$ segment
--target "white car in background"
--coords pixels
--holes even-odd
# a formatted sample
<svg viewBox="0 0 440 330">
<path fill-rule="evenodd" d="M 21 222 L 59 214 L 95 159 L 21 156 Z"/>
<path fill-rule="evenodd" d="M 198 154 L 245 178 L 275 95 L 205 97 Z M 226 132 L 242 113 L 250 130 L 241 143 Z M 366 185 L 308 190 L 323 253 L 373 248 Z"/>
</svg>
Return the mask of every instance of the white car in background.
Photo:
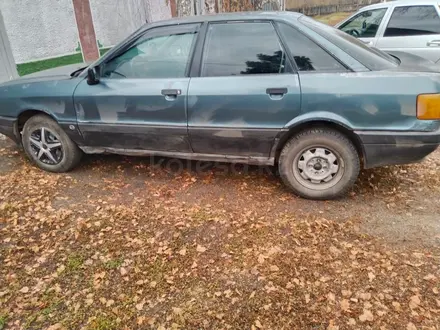
<svg viewBox="0 0 440 330">
<path fill-rule="evenodd" d="M 349 34 L 358 38 L 367 44 L 375 47 L 387 52 L 402 51 L 422 57 L 437 63 L 440 61 L 440 1 L 431 1 L 404 0 L 400 1 L 394 1 L 377 4 L 364 7 L 347 19 L 336 25 L 337 28 Z"/>
</svg>

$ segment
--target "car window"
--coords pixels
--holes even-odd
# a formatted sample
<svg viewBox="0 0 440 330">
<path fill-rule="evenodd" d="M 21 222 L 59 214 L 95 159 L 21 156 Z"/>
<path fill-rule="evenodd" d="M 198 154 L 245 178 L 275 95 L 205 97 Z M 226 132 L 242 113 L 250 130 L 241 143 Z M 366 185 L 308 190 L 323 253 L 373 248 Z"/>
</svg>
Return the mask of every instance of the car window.
<svg viewBox="0 0 440 330">
<path fill-rule="evenodd" d="M 412 6 L 396 7 L 394 10 L 384 34 L 384 37 L 411 36 L 423 35 L 440 34 L 440 19 L 434 6 L 427 5 L 425 6 Z"/>
<path fill-rule="evenodd" d="M 399 64 L 399 61 L 382 51 L 373 47 L 370 47 L 366 45 L 361 41 L 351 36 L 344 32 L 322 23 L 320 23 L 306 16 L 302 16 L 299 20 L 304 25 L 325 38 L 339 48 L 371 70 L 382 70 L 394 68 Z"/>
<path fill-rule="evenodd" d="M 103 68 L 102 77 L 119 79 L 128 78 L 179 78 L 185 76 L 187 66 L 189 61 L 193 43 L 196 36 L 196 32 L 177 33 L 151 37 L 147 35 L 136 42 L 136 44 L 122 54 L 106 63 Z"/>
<path fill-rule="evenodd" d="M 275 30 L 272 24 L 263 22 L 259 23 L 218 23 L 210 24 L 207 35 L 202 63 L 202 76 L 224 76 L 254 74 L 278 74 L 287 72 L 286 65 L 286 55 L 282 48 Z"/>
<path fill-rule="evenodd" d="M 299 71 L 308 71 L 331 72 L 343 72 L 348 70 L 345 67 L 318 45 L 294 28 L 286 24 L 279 24 L 280 30 L 287 44 L 288 49 L 293 56 Z"/>
<path fill-rule="evenodd" d="M 354 16 L 340 26 L 339 29 L 355 37 L 366 38 L 372 38 L 376 36 L 379 27 L 388 8 L 380 8 L 382 9 L 368 10 L 360 13 Z"/>
</svg>

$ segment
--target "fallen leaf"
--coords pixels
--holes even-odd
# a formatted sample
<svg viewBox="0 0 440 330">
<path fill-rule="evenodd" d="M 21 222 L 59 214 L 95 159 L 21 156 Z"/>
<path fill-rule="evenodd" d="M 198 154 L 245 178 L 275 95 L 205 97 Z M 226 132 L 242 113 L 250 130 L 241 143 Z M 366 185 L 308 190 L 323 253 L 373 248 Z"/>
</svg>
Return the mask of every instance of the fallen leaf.
<svg viewBox="0 0 440 330">
<path fill-rule="evenodd" d="M 145 302 L 145 300 L 144 300 L 139 303 L 135 305 L 135 308 L 139 311 L 140 311 L 144 308 Z"/>
<path fill-rule="evenodd" d="M 415 295 L 410 298 L 409 306 L 412 310 L 413 309 L 417 308 L 420 304 L 421 303 L 420 299 L 418 295 Z"/>
<path fill-rule="evenodd" d="M 416 326 L 411 322 L 410 321 L 407 325 L 406 329 L 409 330 L 417 330 Z"/>
<path fill-rule="evenodd" d="M 370 310 L 364 309 L 363 312 L 363 314 L 359 316 L 359 320 L 362 322 L 370 321 L 370 322 L 374 320 L 374 317 Z"/>
<path fill-rule="evenodd" d="M 197 245 L 196 250 L 198 252 L 202 253 L 206 251 L 206 248 L 200 245 Z"/>
<path fill-rule="evenodd" d="M 348 311 L 350 307 L 350 304 L 348 300 L 346 299 L 342 299 L 344 300 L 341 300 L 340 304 L 341 310 L 346 311 Z"/>
<path fill-rule="evenodd" d="M 19 292 L 24 293 L 28 293 L 29 292 L 29 288 L 26 286 L 22 288 L 19 290 Z"/>
<path fill-rule="evenodd" d="M 270 267 L 270 271 L 275 272 L 279 271 L 279 267 L 278 267 L 275 265 L 271 265 Z"/>
</svg>

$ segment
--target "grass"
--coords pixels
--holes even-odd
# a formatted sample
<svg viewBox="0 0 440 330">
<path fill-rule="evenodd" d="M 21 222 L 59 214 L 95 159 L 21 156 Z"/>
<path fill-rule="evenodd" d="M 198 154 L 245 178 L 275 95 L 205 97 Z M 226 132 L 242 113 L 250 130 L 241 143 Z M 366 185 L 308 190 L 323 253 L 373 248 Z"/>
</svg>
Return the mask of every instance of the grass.
<svg viewBox="0 0 440 330">
<path fill-rule="evenodd" d="M 109 318 L 104 316 L 100 316 L 93 320 L 92 322 L 88 328 L 88 329 L 93 330 L 112 330 L 117 329 L 117 325 L 115 321 L 111 318 Z"/>
<path fill-rule="evenodd" d="M 75 254 L 70 256 L 69 256 L 67 261 L 66 270 L 70 272 L 74 272 L 80 269 L 84 261 L 84 258 L 80 255 Z"/>
<path fill-rule="evenodd" d="M 123 260 L 121 259 L 115 259 L 117 260 L 112 260 L 108 261 L 104 264 L 104 268 L 107 269 L 116 269 L 120 267 L 123 263 Z"/>
<path fill-rule="evenodd" d="M 5 314 L 0 314 L 0 330 L 4 329 L 6 325 L 7 319 L 7 315 Z"/>
<path fill-rule="evenodd" d="M 17 70 L 19 75 L 22 76 L 36 72 L 53 68 L 70 64 L 81 63 L 83 60 L 81 53 L 70 55 L 44 60 L 26 63 L 20 64 L 17 65 Z"/>
<path fill-rule="evenodd" d="M 348 16 L 352 14 L 348 12 L 339 12 L 335 13 L 326 15 L 322 15 L 313 17 L 314 19 L 326 24 L 333 26 L 348 17 Z"/>
<path fill-rule="evenodd" d="M 36 72 L 49 69 L 72 64 L 81 63 L 83 62 L 83 58 L 81 53 L 75 53 L 77 54 L 68 55 L 50 59 L 19 64 L 17 66 L 18 75 L 22 76 Z M 104 55 L 110 48 L 104 48 L 100 50 L 100 56 Z"/>
</svg>

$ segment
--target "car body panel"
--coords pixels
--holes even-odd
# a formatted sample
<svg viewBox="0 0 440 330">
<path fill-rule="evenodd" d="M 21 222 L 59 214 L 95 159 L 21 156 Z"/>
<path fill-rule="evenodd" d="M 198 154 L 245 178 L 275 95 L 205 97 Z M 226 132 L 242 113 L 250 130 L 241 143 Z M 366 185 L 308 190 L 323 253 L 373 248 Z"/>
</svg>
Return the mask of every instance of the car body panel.
<svg viewBox="0 0 440 330">
<path fill-rule="evenodd" d="M 78 84 L 83 79 L 73 78 L 66 76 L 51 76 L 42 78 L 24 78 L 10 81 L 4 84 L 0 85 L 0 102 L 1 116 L 16 118 L 23 112 L 29 110 L 38 110 L 48 114 L 60 122 L 71 122 L 76 125 L 76 115 L 73 103 L 73 92 Z"/>
<path fill-rule="evenodd" d="M 436 63 L 440 60 L 440 34 L 434 34 L 410 36 L 396 36 L 390 37 L 384 36 L 385 31 L 395 9 L 400 7 L 413 6 L 433 6 L 440 18 L 440 1 L 425 0 L 425 1 L 406 0 L 394 1 L 367 6 L 362 8 L 355 13 L 336 25 L 335 27 L 339 28 L 352 18 L 357 15 L 364 12 L 377 9 L 386 8 L 387 12 L 383 18 L 374 38 L 358 38 L 367 44 L 378 48 L 387 52 L 401 51 L 410 53 L 427 59 Z"/>
<path fill-rule="evenodd" d="M 140 29 L 92 65 L 100 65 L 121 52 L 134 40 L 151 29 L 164 26 L 203 22 L 194 52 L 191 74 L 183 78 L 141 79 L 103 79 L 96 85 L 88 84 L 85 70 L 75 78 L 60 72 L 50 72 L 48 77 L 33 77 L 20 79 L 0 85 L 0 132 L 14 135 L 18 142 L 20 137 L 17 131 L 17 119 L 24 110 L 37 110 L 46 113 L 59 122 L 61 126 L 85 152 L 93 153 L 108 152 L 135 155 L 151 154 L 195 159 L 232 161 L 261 164 L 274 164 L 282 145 L 299 126 L 317 122 L 324 123 L 329 122 L 347 131 L 361 142 L 365 167 L 418 160 L 433 150 L 440 142 L 440 121 L 422 121 L 416 119 L 416 100 L 419 93 L 440 93 L 440 74 L 433 71 L 431 64 L 397 52 L 396 56 L 401 58 L 401 65 L 392 65 L 388 70 L 372 71 L 346 52 L 299 22 L 300 14 L 259 12 L 208 16 L 200 16 L 154 23 Z M 347 68 L 346 72 L 329 73 L 305 72 L 258 76 L 200 77 L 200 64 L 207 22 L 243 20 L 283 22 L 295 27 L 328 52 L 339 59 Z M 162 92 L 169 89 L 180 90 L 179 95 L 171 99 Z M 272 88 L 285 89 L 284 95 L 269 95 L 267 90 Z M 393 157 L 395 150 L 401 157 Z"/>
<path fill-rule="evenodd" d="M 88 141 L 90 146 L 97 147 L 131 148 L 136 149 L 179 150 L 187 152 L 191 151 L 187 137 L 187 126 L 186 107 L 189 78 L 163 79 L 102 79 L 99 84 L 91 86 L 84 79 L 78 86 L 75 92 L 74 97 L 79 129 L 84 137 Z M 164 89 L 178 89 L 182 93 L 175 98 L 170 99 L 161 94 Z"/>
<path fill-rule="evenodd" d="M 250 75 L 226 77 L 197 77 L 191 79 L 189 90 L 188 105 L 188 125 L 189 133 L 194 152 L 207 153 L 221 152 L 234 155 L 241 154 L 248 156 L 258 156 L 268 157 L 275 137 L 290 119 L 300 114 L 301 91 L 297 74 L 281 74 L 279 75 L 268 75 L 257 77 Z M 287 94 L 280 96 L 267 94 L 267 88 L 286 88 Z"/>
<path fill-rule="evenodd" d="M 344 118 L 343 124 L 353 130 L 390 130 L 395 131 L 424 130 L 426 123 L 416 119 L 416 95 L 424 92 L 431 93 L 438 90 L 440 81 L 436 76 L 432 83 L 423 73 L 418 77 L 413 74 L 394 72 L 366 72 L 364 73 L 349 73 L 334 75 L 325 73 L 317 74 L 300 74 L 302 94 L 301 113 L 310 116 L 322 117 L 322 113 L 332 113 L 340 118 Z M 413 84 L 407 84 L 410 79 Z"/>
</svg>

